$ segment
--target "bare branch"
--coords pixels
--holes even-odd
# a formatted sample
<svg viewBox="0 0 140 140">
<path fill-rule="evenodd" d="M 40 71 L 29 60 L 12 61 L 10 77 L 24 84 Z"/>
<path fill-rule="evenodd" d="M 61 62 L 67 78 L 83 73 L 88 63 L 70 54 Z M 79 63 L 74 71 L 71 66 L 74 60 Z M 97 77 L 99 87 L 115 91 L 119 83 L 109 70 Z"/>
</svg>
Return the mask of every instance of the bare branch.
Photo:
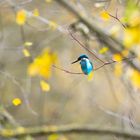
<svg viewBox="0 0 140 140">
<path fill-rule="evenodd" d="M 9 113 L 1 104 L 0 109 L 0 116 L 4 117 L 6 119 L 7 123 L 8 123 L 15 127 L 19 126 L 17 122 L 15 121 L 17 120 L 14 120 L 13 116 L 9 114 Z"/>
<path fill-rule="evenodd" d="M 86 50 L 92 55 L 96 58 L 103 63 L 106 63 L 101 59 L 95 54 L 91 51 L 78 40 L 72 33 L 72 31 L 71 33 L 69 29 L 69 32 L 72 38 L 82 47 Z"/>
<path fill-rule="evenodd" d="M 84 73 L 73 72 L 66 70 L 62 68 L 58 67 L 54 65 L 51 66 L 53 67 L 60 70 L 70 74 L 79 74 L 77 75 L 82 74 Z"/>
<path fill-rule="evenodd" d="M 118 15 L 118 8 L 116 11 L 116 15 L 115 16 L 111 14 L 106 11 L 110 17 L 114 18 L 115 19 L 126 29 L 127 27 L 127 25 L 123 23 L 122 22 L 119 18 Z"/>
<path fill-rule="evenodd" d="M 92 70 L 95 71 L 96 71 L 105 66 L 108 65 L 118 62 L 124 61 L 129 59 L 133 59 L 131 58 L 123 58 L 122 60 L 118 61 L 112 60 L 109 62 L 105 62 L 101 65 L 98 67 Z M 69 74 L 79 74 L 77 75 L 81 74 L 85 74 L 84 73 L 72 72 L 68 70 L 61 68 L 55 65 L 52 65 L 52 67 L 60 70 L 65 72 Z M 87 50 L 88 50 L 88 49 L 87 48 Z"/>
</svg>

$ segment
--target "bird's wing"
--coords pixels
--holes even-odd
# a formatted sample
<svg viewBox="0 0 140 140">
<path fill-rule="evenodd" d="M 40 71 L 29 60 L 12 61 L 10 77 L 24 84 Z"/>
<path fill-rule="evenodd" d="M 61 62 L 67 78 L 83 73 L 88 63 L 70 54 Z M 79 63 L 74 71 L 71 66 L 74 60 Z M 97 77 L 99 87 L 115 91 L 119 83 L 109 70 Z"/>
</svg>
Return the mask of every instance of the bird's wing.
<svg viewBox="0 0 140 140">
<path fill-rule="evenodd" d="M 90 60 L 90 63 L 92 67 L 93 70 L 93 64 Z"/>
<path fill-rule="evenodd" d="M 86 75 L 87 71 L 87 64 L 85 60 L 83 60 L 80 62 L 81 68 L 84 74 L 85 73 Z"/>
</svg>

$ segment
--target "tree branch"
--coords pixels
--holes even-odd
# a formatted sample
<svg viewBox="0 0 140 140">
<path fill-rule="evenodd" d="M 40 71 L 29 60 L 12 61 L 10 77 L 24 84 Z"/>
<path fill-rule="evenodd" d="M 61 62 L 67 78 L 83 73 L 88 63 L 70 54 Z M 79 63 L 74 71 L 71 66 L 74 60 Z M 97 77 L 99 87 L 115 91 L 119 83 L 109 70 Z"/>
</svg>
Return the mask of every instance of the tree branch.
<svg viewBox="0 0 140 140">
<path fill-rule="evenodd" d="M 20 125 L 14 120 L 13 116 L 11 116 L 7 110 L 1 105 L 0 106 L 0 115 L 5 121 L 4 123 L 6 123 L 10 124 L 15 127 L 16 127 Z M 1 119 L 0 121 L 2 121 Z M 5 119 L 6 119 L 7 120 L 5 120 Z"/>
<path fill-rule="evenodd" d="M 62 125 L 60 126 L 44 126 L 28 127 L 29 128 L 22 127 L 18 127 L 14 129 L 4 129 L 0 130 L 0 136 L 5 137 L 21 137 L 27 135 L 38 136 L 54 134 L 72 134 L 70 133 L 77 134 L 89 134 L 93 135 L 108 136 L 116 136 L 124 138 L 132 138 L 133 140 L 136 139 L 140 139 L 140 134 L 135 132 L 125 131 L 115 129 L 111 128 L 102 128 L 94 127 L 91 125 Z"/>
<path fill-rule="evenodd" d="M 7 124 L 9 127 L 9 125 L 13 128 L 20 127 L 20 124 L 18 124 L 11 114 L 1 105 L 0 106 L 0 118 L 1 116 L 0 123 L 4 124 L 1 126 L 6 127 Z M 5 136 L 6 138 L 7 133 L 8 135 L 9 129 L 2 129 L 0 130 L 1 132 L 0 131 L 0 136 L 6 135 Z M 28 135 L 26 135 L 20 138 L 23 140 L 27 140 L 31 137 Z M 1 135 L 2 134 L 3 132 L 3 135 Z M 33 140 L 33 138 L 31 139 Z"/>
</svg>

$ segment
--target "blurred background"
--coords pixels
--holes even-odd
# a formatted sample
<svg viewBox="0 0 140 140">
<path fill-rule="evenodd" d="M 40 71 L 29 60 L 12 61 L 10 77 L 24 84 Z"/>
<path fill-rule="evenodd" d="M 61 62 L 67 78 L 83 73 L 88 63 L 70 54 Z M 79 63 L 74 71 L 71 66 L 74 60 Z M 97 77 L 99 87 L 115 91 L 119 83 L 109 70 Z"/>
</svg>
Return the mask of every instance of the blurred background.
<svg viewBox="0 0 140 140">
<path fill-rule="evenodd" d="M 139 109 L 140 91 L 140 37 L 140 0 L 61 0 L 0 0 L 0 129 L 8 128 L 13 129 L 18 126 L 27 127 L 34 127 L 44 125 L 48 126 L 53 125 L 62 125 L 73 124 L 86 125 L 90 124 L 99 128 L 116 128 L 120 130 L 139 131 L 140 125 L 140 113 Z M 93 75 L 74 74 L 66 73 L 65 70 L 72 72 L 81 72 L 80 63 L 70 64 L 82 54 L 88 55 L 93 64 L 94 68 L 100 66 L 101 62 L 86 50 L 79 45 L 70 35 L 69 28 L 77 39 L 104 61 L 117 60 L 119 62 L 105 66 L 98 70 L 93 72 Z M 74 135 L 76 134 L 60 135 L 54 134 L 49 136 L 29 136 L 25 139 L 52 140 L 74 140 L 78 139 L 111 140 L 123 139 L 115 136 L 106 136 L 82 134 Z M 133 57 L 131 60 L 121 61 L 124 57 Z M 0 140 L 7 139 L 1 136 Z M 19 138 L 7 138 L 10 139 L 21 139 Z M 92 22 L 92 26 L 88 24 Z M 79 15 L 77 17 L 77 11 Z M 54 65 L 58 68 L 53 67 Z"/>
</svg>

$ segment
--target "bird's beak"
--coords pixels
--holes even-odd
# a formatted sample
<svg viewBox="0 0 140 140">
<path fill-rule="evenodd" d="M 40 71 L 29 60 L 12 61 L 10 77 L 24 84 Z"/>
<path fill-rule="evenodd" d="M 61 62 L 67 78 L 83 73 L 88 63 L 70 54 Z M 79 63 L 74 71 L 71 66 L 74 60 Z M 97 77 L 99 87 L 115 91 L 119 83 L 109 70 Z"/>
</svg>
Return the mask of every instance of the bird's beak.
<svg viewBox="0 0 140 140">
<path fill-rule="evenodd" d="M 73 64 L 79 61 L 78 58 L 77 60 L 71 63 L 72 64 Z"/>
</svg>

